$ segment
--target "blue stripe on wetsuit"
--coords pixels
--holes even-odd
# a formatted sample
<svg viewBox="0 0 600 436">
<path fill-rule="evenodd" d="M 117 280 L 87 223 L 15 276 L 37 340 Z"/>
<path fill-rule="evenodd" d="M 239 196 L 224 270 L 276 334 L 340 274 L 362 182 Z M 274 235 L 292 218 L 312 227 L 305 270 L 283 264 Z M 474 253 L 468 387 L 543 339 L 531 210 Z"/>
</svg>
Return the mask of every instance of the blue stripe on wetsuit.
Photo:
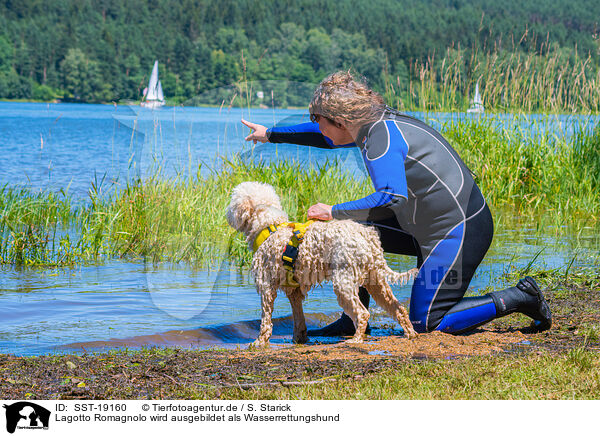
<svg viewBox="0 0 600 436">
<path fill-rule="evenodd" d="M 429 318 L 429 312 L 433 301 L 438 295 L 439 288 L 443 286 L 445 279 L 451 268 L 457 271 L 461 271 L 461 266 L 455 266 L 459 253 L 463 248 L 463 242 L 465 227 L 464 221 L 452 229 L 447 235 L 431 252 L 421 267 L 413 285 L 410 303 L 410 319 L 416 331 L 421 332 L 431 331 L 431 327 L 427 325 Z M 488 303 L 474 306 L 464 310 L 454 312 L 450 311 L 442 319 L 435 329 L 449 333 L 462 332 L 470 327 L 480 325 L 495 318 L 496 314 L 495 305 L 491 299 Z"/>
<path fill-rule="evenodd" d="M 395 122 L 391 121 L 384 121 L 387 131 L 387 149 L 382 153 L 370 154 L 368 141 L 362 151 L 362 157 L 375 189 L 374 193 L 361 199 L 334 205 L 331 214 L 339 216 L 341 211 L 363 211 L 368 214 L 369 209 L 377 207 L 388 206 L 402 197 L 407 199 L 407 182 L 404 167 L 404 162 L 408 153 L 408 145 L 404 139 Z"/>
<path fill-rule="evenodd" d="M 413 285 L 410 304 L 410 319 L 418 333 L 427 331 L 427 324 L 431 304 L 450 269 L 453 265 L 462 247 L 464 228 L 463 222 L 452 229 L 443 240 L 439 242 L 431 252 L 421 267 Z"/>
<path fill-rule="evenodd" d="M 471 327 L 475 327 L 492 320 L 496 317 L 496 310 L 495 303 L 493 301 L 461 311 L 453 312 L 447 314 L 443 317 L 441 322 L 435 329 L 448 333 L 460 332 L 470 330 Z"/>
</svg>

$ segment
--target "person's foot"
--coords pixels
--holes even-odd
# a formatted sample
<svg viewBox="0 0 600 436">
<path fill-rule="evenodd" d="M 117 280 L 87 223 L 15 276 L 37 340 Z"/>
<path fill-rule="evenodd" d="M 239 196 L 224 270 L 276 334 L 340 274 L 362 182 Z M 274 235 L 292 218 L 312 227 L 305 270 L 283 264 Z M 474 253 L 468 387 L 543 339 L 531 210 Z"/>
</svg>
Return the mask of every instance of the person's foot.
<svg viewBox="0 0 600 436">
<path fill-rule="evenodd" d="M 518 289 L 536 298 L 535 301 L 521 312 L 530 317 L 534 320 L 530 328 L 535 332 L 541 332 L 550 329 L 552 322 L 552 316 L 550 308 L 545 299 L 540 289 L 534 279 L 530 275 L 520 280 L 516 286 Z"/>
<path fill-rule="evenodd" d="M 351 336 L 355 335 L 355 328 L 354 324 L 352 320 L 349 316 L 344 313 L 342 313 L 341 317 L 337 320 L 328 325 L 323 327 L 319 329 L 312 329 L 307 332 L 308 336 L 321 337 Z M 371 330 L 369 324 L 367 326 L 365 334 L 370 334 Z"/>
</svg>

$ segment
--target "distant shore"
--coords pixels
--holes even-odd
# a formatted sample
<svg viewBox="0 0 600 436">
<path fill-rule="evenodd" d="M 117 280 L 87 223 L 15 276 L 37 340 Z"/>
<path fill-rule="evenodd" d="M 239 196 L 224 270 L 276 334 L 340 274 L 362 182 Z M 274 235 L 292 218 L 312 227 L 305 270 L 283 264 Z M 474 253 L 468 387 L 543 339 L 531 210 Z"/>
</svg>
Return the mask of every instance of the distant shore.
<svg viewBox="0 0 600 436">
<path fill-rule="evenodd" d="M 130 101 L 126 100 L 122 101 L 102 102 L 92 102 L 69 100 L 65 100 L 57 99 L 49 101 L 28 99 L 4 99 L 0 98 L 0 102 L 11 103 L 38 103 L 57 104 L 68 103 L 70 104 L 103 105 L 134 106 L 140 106 L 141 101 Z M 191 106 L 187 106 L 167 100 L 164 107 L 175 107 L 184 106 L 182 107 L 215 108 L 224 107 L 228 105 L 214 104 L 200 104 Z M 266 109 L 270 110 L 274 108 L 262 105 L 252 105 L 248 106 L 233 106 L 237 108 L 252 109 Z M 308 107 L 298 106 L 288 106 L 283 108 L 276 108 L 276 109 L 299 110 L 308 110 Z"/>
</svg>

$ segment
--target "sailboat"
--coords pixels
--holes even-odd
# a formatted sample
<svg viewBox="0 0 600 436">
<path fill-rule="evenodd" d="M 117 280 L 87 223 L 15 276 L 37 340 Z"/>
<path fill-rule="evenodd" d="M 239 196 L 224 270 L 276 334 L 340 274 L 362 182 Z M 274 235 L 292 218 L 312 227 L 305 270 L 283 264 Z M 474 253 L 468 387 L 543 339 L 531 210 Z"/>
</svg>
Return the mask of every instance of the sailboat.
<svg viewBox="0 0 600 436">
<path fill-rule="evenodd" d="M 471 106 L 467 111 L 467 113 L 484 113 L 484 108 L 482 98 L 479 92 L 479 88 L 478 83 L 476 85 L 474 97 Z"/>
<path fill-rule="evenodd" d="M 158 77 L 158 61 L 156 60 L 154 64 L 147 88 L 144 89 L 144 94 L 142 100 L 143 101 L 139 104 L 143 107 L 154 109 L 165 105 L 164 96 L 161 83 Z"/>
</svg>

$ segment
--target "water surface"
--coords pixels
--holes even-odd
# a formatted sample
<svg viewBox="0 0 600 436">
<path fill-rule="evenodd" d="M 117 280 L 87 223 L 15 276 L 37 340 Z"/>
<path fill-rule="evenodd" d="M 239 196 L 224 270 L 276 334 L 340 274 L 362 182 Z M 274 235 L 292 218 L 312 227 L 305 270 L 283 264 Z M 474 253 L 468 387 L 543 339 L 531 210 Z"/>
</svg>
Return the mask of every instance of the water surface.
<svg viewBox="0 0 600 436">
<path fill-rule="evenodd" d="M 146 344 L 192 346 L 249 344 L 256 336 L 261 302 L 249 275 L 224 262 L 201 270 L 185 264 L 154 264 L 142 261 L 110 260 L 102 263 L 71 268 L 17 268 L 13 266 L 0 266 L 0 352 L 27 355 L 122 346 L 136 347 Z M 80 201 L 87 201 L 88 191 L 94 187 L 110 194 L 134 178 L 144 178 L 159 171 L 163 177 L 178 177 L 218 168 L 220 157 L 243 151 L 245 158 L 290 159 L 320 164 L 333 157 L 342 159 L 347 169 L 361 176 L 363 168 L 355 150 L 328 151 L 298 146 L 265 144 L 254 147 L 242 141 L 249 131 L 238 122 L 243 117 L 269 126 L 278 123 L 292 124 L 306 120 L 306 111 L 290 110 L 195 108 L 165 108 L 159 111 L 142 110 L 136 107 L 104 105 L 0 103 L 0 184 L 25 186 L 34 190 L 66 191 Z M 537 255 L 536 266 L 552 268 L 564 265 L 577 255 L 574 265 L 591 264 L 600 244 L 593 230 L 570 236 L 560 229 L 549 229 L 548 235 L 562 233 L 562 237 L 540 236 L 537 229 L 520 229 L 497 231 L 493 247 L 474 277 L 470 293 L 505 286 L 497 280 L 508 268 L 525 266 Z M 312 290 L 304 306 L 309 325 L 324 324 L 336 317 L 340 310 L 330 284 Z M 534 136 L 542 126 L 558 135 L 571 135 L 586 118 L 565 117 L 543 122 L 532 117 L 522 124 Z M 282 294 L 275 302 L 275 343 L 289 343 L 291 339 L 290 306 Z M 371 310 L 374 334 L 388 334 L 391 320 L 374 306 Z M 411 268 L 415 261 L 409 257 L 389 256 L 390 265 L 399 272 Z M 447 122 L 465 114 L 429 114 L 431 124 Z M 394 287 L 395 295 L 405 303 L 410 293 L 410 286 Z M 510 116 L 496 117 L 500 127 Z"/>
</svg>

